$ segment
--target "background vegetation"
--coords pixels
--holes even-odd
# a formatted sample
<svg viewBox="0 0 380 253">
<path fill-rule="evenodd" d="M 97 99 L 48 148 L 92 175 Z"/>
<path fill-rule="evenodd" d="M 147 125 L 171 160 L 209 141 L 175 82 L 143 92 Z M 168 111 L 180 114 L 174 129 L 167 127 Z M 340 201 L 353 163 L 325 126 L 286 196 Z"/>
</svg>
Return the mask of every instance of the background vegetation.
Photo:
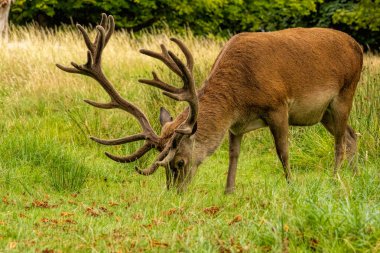
<svg viewBox="0 0 380 253">
<path fill-rule="evenodd" d="M 119 111 L 99 110 L 81 102 L 86 98 L 104 102 L 108 98 L 96 82 L 85 77 L 65 73 L 55 68 L 55 63 L 84 62 L 86 58 L 85 46 L 78 32 L 67 28 L 54 31 L 27 27 L 13 27 L 9 44 L 0 45 L 0 251 L 37 252 L 116 252 L 120 251 L 221 252 L 380 252 L 380 160 L 379 156 L 380 142 L 380 57 L 366 55 L 362 77 L 355 97 L 350 123 L 360 135 L 358 161 L 359 175 L 355 176 L 343 165 L 340 181 L 332 177 L 334 149 L 333 139 L 321 125 L 305 128 L 291 128 L 290 160 L 295 181 L 292 185 L 287 185 L 268 129 L 256 130 L 244 138 L 238 169 L 236 194 L 227 196 L 223 194 L 228 162 L 228 146 L 226 142 L 201 166 L 195 179 L 187 193 L 180 195 L 165 189 L 165 177 L 162 169 L 149 178 L 138 175 L 133 170 L 134 165 L 145 166 L 151 162 L 154 154 L 135 164 L 120 165 L 106 158 L 103 153 L 107 151 L 122 155 L 136 149 L 139 144 L 116 147 L 104 147 L 88 140 L 89 135 L 110 138 L 136 133 L 139 125 L 127 115 Z M 165 80 L 175 82 L 171 73 L 162 65 L 137 53 L 140 48 L 159 49 L 159 42 L 175 49 L 168 38 L 172 33 L 168 30 L 156 34 L 140 33 L 138 37 L 122 31 L 117 32 L 104 52 L 104 67 L 106 73 L 124 97 L 141 107 L 147 114 L 158 131 L 158 108 L 164 105 L 176 114 L 186 106 L 163 97 L 158 90 L 137 83 L 137 79 L 150 76 L 150 71 L 155 68 Z M 197 38 L 188 31 L 180 36 L 193 52 L 196 61 L 195 74 L 197 84 L 201 85 L 225 39 Z"/>
<path fill-rule="evenodd" d="M 51 26 L 70 23 L 95 24 L 101 11 L 115 16 L 117 27 L 137 32 L 142 29 L 154 27 L 158 28 L 169 27 L 172 31 L 184 32 L 188 26 L 196 35 L 207 36 L 220 36 L 225 37 L 232 34 L 244 31 L 270 31 L 298 26 L 309 27 L 315 26 L 335 28 L 347 32 L 353 36 L 368 49 L 378 50 L 380 46 L 380 0 L 214 0 L 210 1 L 206 0 L 121 0 L 117 1 L 105 0 L 84 0 L 80 1 L 74 0 L 61 1 L 55 0 L 18 0 L 13 7 L 11 18 L 14 23 L 23 24 L 34 21 L 44 26 Z"/>
</svg>

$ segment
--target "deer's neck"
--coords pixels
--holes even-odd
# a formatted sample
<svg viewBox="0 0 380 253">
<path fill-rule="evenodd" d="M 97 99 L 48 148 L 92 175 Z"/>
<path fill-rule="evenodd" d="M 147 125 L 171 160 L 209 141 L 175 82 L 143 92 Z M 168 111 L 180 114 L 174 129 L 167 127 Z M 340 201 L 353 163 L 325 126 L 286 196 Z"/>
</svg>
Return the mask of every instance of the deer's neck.
<svg viewBox="0 0 380 253">
<path fill-rule="evenodd" d="M 215 152 L 221 143 L 225 134 L 231 126 L 234 118 L 234 113 L 233 108 L 231 108 L 231 100 L 233 98 L 221 90 L 215 93 L 215 90 L 211 89 L 209 85 L 205 85 L 199 92 L 199 114 L 197 120 L 197 130 L 194 136 L 195 140 L 194 145 L 194 154 L 193 158 L 198 166 L 207 156 L 208 156 Z"/>
</svg>

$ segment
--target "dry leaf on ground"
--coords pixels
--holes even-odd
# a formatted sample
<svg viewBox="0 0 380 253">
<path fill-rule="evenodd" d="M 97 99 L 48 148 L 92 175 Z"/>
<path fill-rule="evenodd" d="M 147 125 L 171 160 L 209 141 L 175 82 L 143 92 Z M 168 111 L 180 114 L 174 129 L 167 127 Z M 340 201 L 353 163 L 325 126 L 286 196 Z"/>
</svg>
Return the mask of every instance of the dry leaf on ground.
<svg viewBox="0 0 380 253">
<path fill-rule="evenodd" d="M 150 241 L 151 246 L 154 247 L 166 248 L 170 245 L 167 243 L 158 241 L 158 240 L 153 239 L 153 240 Z"/>
<path fill-rule="evenodd" d="M 228 223 L 228 225 L 231 225 L 241 221 L 242 220 L 242 216 L 240 215 L 236 215 L 238 216 L 235 216 L 233 220 Z"/>
<path fill-rule="evenodd" d="M 207 208 L 206 208 L 202 211 L 205 211 L 203 212 L 210 215 L 214 215 L 218 213 L 220 210 L 220 208 L 216 206 L 212 206 Z"/>
</svg>

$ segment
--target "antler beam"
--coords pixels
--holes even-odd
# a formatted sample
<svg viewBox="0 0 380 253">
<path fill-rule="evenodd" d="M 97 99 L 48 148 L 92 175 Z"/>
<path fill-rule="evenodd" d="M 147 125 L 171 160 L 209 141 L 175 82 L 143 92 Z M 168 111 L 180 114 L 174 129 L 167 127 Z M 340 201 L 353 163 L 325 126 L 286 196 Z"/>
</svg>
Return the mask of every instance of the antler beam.
<svg viewBox="0 0 380 253">
<path fill-rule="evenodd" d="M 83 36 L 86 45 L 88 50 L 87 55 L 87 62 L 83 65 L 79 65 L 73 62 L 70 64 L 74 67 L 67 67 L 57 64 L 57 67 L 66 72 L 85 75 L 89 76 L 98 81 L 99 83 L 109 96 L 111 101 L 107 103 L 103 103 L 87 100 L 85 102 L 97 108 L 108 109 L 118 108 L 127 112 L 137 119 L 143 131 L 141 133 L 126 137 L 112 140 L 104 140 L 93 137 L 89 137 L 93 140 L 104 145 L 118 145 L 135 141 L 146 140 L 145 144 L 131 155 L 124 157 L 119 157 L 106 153 L 107 156 L 116 161 L 124 163 L 134 161 L 142 156 L 154 147 L 159 146 L 159 137 L 154 131 L 144 113 L 137 107 L 121 97 L 112 84 L 106 77 L 103 72 L 101 64 L 103 50 L 114 32 L 115 25 L 113 17 L 102 13 L 102 18 L 100 25 L 96 26 L 97 34 L 94 42 L 91 42 L 89 36 L 83 27 L 78 24 L 77 27 Z"/>
</svg>

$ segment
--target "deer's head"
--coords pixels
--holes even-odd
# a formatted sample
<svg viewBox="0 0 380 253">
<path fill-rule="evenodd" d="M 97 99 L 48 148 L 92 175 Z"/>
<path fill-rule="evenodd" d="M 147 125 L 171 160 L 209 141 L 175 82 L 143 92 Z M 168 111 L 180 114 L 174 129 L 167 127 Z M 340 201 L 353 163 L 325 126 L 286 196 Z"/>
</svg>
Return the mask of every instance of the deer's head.
<svg viewBox="0 0 380 253">
<path fill-rule="evenodd" d="M 192 71 L 194 63 L 193 57 L 185 45 L 177 39 L 173 38 L 171 40 L 177 44 L 186 57 L 186 63 L 184 63 L 172 52 L 167 50 L 165 46 L 161 45 L 161 53 L 157 53 L 149 50 L 140 50 L 141 53 L 157 59 L 161 61 L 171 70 L 183 80 L 183 87 L 179 88 L 168 84 L 159 79 L 156 73 L 152 72 L 153 76 L 153 80 L 139 80 L 139 82 L 153 86 L 163 90 L 163 94 L 175 100 L 188 102 L 189 106 L 186 112 L 174 121 L 170 115 L 165 109 L 161 108 L 160 120 L 162 127 L 161 134 L 157 135 L 152 128 L 145 114 L 138 108 L 120 96 L 111 83 L 103 73 L 101 65 L 102 52 L 114 31 L 115 26 L 113 17 L 102 14 L 101 24 L 96 27 L 97 31 L 97 35 L 95 41 L 91 42 L 87 33 L 81 25 L 76 25 L 82 34 L 86 45 L 88 49 L 87 59 L 87 63 L 83 65 L 79 65 L 75 63 L 71 63 L 73 67 L 67 67 L 57 64 L 57 67 L 66 72 L 87 75 L 97 80 L 110 97 L 110 102 L 106 103 L 102 103 L 86 100 L 87 103 L 98 108 L 109 109 L 116 108 L 121 109 L 129 113 L 137 119 L 143 132 L 118 139 L 106 140 L 91 137 L 92 140 L 105 145 L 118 145 L 136 141 L 144 140 L 145 142 L 139 149 L 132 154 L 124 157 L 121 157 L 106 153 L 109 158 L 118 162 L 125 163 L 132 162 L 140 158 L 150 150 L 156 149 L 160 152 L 155 159 L 151 166 L 145 169 L 136 168 L 137 172 L 142 175 L 152 175 L 160 167 L 164 167 L 166 171 L 167 187 L 176 186 L 180 191 L 184 190 L 194 174 L 196 167 L 193 157 L 194 139 L 194 133 L 197 131 L 196 122 L 198 114 L 198 100 Z"/>
<path fill-rule="evenodd" d="M 196 162 L 194 159 L 194 146 L 195 138 L 194 134 L 198 128 L 196 124 L 191 128 L 193 132 L 186 134 L 178 133 L 180 122 L 183 122 L 188 116 L 188 109 L 174 121 L 167 110 L 161 107 L 160 112 L 160 122 L 162 127 L 161 134 L 161 138 L 169 138 L 169 140 L 165 141 L 165 147 L 168 146 L 169 150 L 167 157 L 162 161 L 158 163 L 164 167 L 165 167 L 167 183 L 167 188 L 174 186 L 180 191 L 184 191 L 191 180 L 197 168 Z"/>
</svg>

